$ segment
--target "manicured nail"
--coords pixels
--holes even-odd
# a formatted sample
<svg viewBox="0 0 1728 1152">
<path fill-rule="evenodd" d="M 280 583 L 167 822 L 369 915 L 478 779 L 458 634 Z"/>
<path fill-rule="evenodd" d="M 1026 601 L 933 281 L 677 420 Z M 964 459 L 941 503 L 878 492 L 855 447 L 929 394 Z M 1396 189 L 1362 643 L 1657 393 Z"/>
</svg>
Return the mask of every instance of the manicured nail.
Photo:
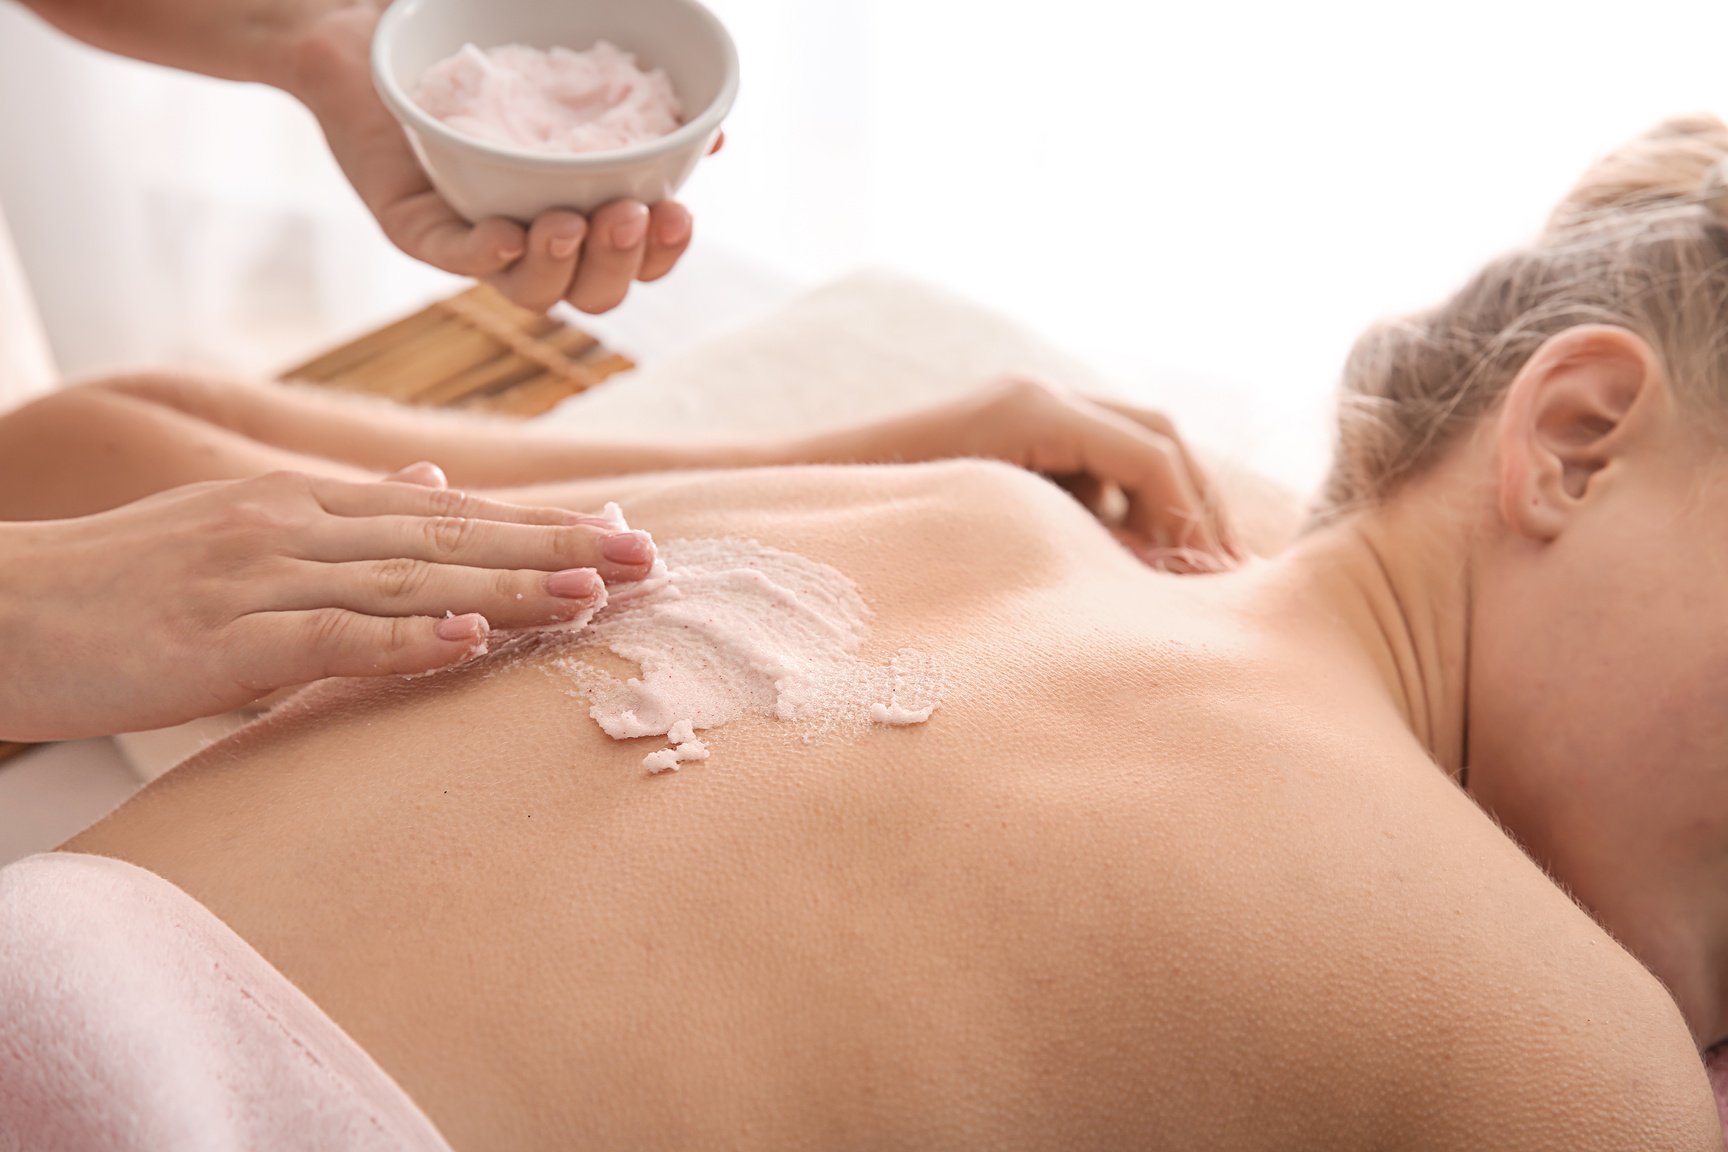
<svg viewBox="0 0 1728 1152">
<path fill-rule="evenodd" d="M 549 244 L 549 252 L 553 258 L 561 260 L 566 259 L 574 255 L 580 245 L 582 238 L 581 233 L 571 236 L 559 236 L 552 239 Z"/>
<path fill-rule="evenodd" d="M 440 467 L 428 461 L 420 461 L 401 469 L 386 479 L 427 487 L 440 488 L 446 487 L 448 483 L 446 475 Z"/>
<path fill-rule="evenodd" d="M 476 642 L 485 638 L 490 630 L 488 621 L 481 615 L 474 613 L 457 616 L 449 616 L 438 621 L 435 626 L 435 633 L 441 640 Z"/>
<path fill-rule="evenodd" d="M 603 589 L 603 581 L 596 571 L 590 568 L 577 568 L 551 573 L 545 579 L 545 587 L 551 595 L 561 598 L 575 600 L 587 600 L 596 598 Z"/>
<path fill-rule="evenodd" d="M 612 534 L 601 541 L 601 552 L 604 558 L 616 564 L 629 565 L 643 565 L 651 563 L 655 555 L 655 548 L 651 536 L 645 531 L 632 531 Z"/>
<path fill-rule="evenodd" d="M 642 243 L 646 236 L 649 221 L 647 210 L 631 216 L 628 220 L 613 227 L 611 236 L 614 247 L 621 250 L 628 250 Z"/>
<path fill-rule="evenodd" d="M 660 243 L 666 246 L 674 246 L 682 243 L 689 237 L 691 229 L 691 218 L 686 214 L 680 212 L 668 213 L 657 230 Z"/>
</svg>

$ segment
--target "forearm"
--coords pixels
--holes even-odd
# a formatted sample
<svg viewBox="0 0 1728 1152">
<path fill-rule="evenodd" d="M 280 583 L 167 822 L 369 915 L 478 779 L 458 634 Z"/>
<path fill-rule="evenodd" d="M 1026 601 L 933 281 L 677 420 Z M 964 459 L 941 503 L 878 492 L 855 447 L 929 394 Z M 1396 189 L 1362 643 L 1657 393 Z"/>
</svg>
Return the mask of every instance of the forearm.
<svg viewBox="0 0 1728 1152">
<path fill-rule="evenodd" d="M 73 37 L 104 50 L 153 63 L 231 80 L 260 82 L 291 89 L 293 48 L 312 25 L 329 12 L 347 7 L 371 5 L 371 0 L 22 0 L 37 15 Z"/>
<path fill-rule="evenodd" d="M 389 472 L 421 459 L 443 467 L 452 484 L 459 487 L 507 487 L 640 472 L 755 466 L 796 462 L 808 454 L 801 445 L 738 440 L 674 443 L 644 439 L 598 438 L 482 415 L 413 409 L 377 400 L 303 387 L 165 374 L 139 374 L 106 379 L 83 386 L 157 404 L 268 446 L 376 472 Z"/>
</svg>

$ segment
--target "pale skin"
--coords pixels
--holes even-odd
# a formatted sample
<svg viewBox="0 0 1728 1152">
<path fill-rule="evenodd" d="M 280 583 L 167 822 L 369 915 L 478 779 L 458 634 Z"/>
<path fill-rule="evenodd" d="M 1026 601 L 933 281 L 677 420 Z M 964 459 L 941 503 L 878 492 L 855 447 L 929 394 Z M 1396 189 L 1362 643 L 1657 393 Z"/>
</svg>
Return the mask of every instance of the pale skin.
<svg viewBox="0 0 1728 1152">
<path fill-rule="evenodd" d="M 461 660 L 482 646 L 492 626 L 528 626 L 566 620 L 599 602 L 605 579 L 639 579 L 653 559 L 652 541 L 602 521 L 546 507 L 530 509 L 409 482 L 358 483 L 281 472 L 248 480 L 187 485 L 87 518 L 0 523 L 0 624 L 13 650 L 0 659 L 0 737 L 27 740 L 61 739 L 158 728 L 248 705 L 273 690 L 330 676 L 417 674 Z M 423 464 L 404 475 L 437 471 Z"/>
<path fill-rule="evenodd" d="M 1106 407 L 1030 385 L 1002 385 L 918 416 L 791 443 L 741 443 L 669 448 L 525 433 L 520 424 L 414 414 L 386 405 L 355 405 L 310 391 L 170 375 L 136 375 L 58 392 L 0 421 L 0 623 L 10 640 L 0 659 L 0 739 L 57 739 L 160 727 L 245 705 L 274 690 L 333 675 L 386 675 L 425 672 L 468 657 L 494 627 L 520 627 L 566 620 L 591 606 L 601 584 L 641 579 L 655 555 L 647 535 L 562 509 L 516 505 L 444 487 L 446 472 L 424 462 L 373 482 L 400 459 L 435 454 L 462 487 L 539 482 L 631 471 L 821 461 L 890 461 L 980 453 L 1059 471 L 1078 493 L 1121 509 L 1115 531 L 1134 548 L 1194 567 L 1224 557 L 1233 546 L 1201 475 L 1162 416 L 1121 405 Z M 116 634 L 130 638 L 118 655 L 109 640 Z"/>
<path fill-rule="evenodd" d="M 1728 820 L 1718 780 L 1728 738 L 1721 716 L 1728 464 L 1639 338 L 1617 328 L 1574 328 L 1554 338 L 1520 371 L 1500 409 L 1382 505 L 1311 533 L 1283 557 L 1200 580 L 1150 572 L 1059 490 L 1022 471 L 975 462 L 892 468 L 817 467 L 615 477 L 499 494 L 576 509 L 614 498 L 655 535 L 748 535 L 841 568 L 875 609 L 870 656 L 914 644 L 944 660 L 950 685 L 927 726 L 808 746 L 765 719 L 709 732 L 713 760 L 670 777 L 645 777 L 639 747 L 605 739 L 541 658 L 515 657 L 427 681 L 327 684 L 190 762 L 67 846 L 141 863 L 205 902 L 346 1028 L 422 1105 L 455 1147 L 795 1147 L 1720 1149 L 1722 1137 L 1697 1053 L 1728 1030 L 1718 987 Z"/>
<path fill-rule="evenodd" d="M 387 237 L 407 254 L 448 272 L 484 280 L 523 307 L 542 312 L 562 300 L 589 314 L 608 311 L 622 303 L 634 282 L 658 280 L 670 272 L 692 242 L 693 218 L 680 202 L 615 201 L 586 216 L 567 210 L 551 210 L 527 223 L 495 217 L 470 224 L 437 194 L 371 82 L 368 52 L 382 3 L 365 0 L 24 0 L 39 16 L 76 38 L 114 53 L 220 78 L 269 84 L 295 96 L 317 117 L 333 155 Z"/>
</svg>

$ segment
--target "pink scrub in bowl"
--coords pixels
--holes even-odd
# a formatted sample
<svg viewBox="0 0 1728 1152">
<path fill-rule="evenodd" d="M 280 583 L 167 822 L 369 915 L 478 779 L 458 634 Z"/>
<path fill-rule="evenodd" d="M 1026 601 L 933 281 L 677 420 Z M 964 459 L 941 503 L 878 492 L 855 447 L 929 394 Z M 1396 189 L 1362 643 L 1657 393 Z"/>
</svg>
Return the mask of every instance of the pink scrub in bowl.
<svg viewBox="0 0 1728 1152">
<path fill-rule="evenodd" d="M 643 71 L 631 55 L 602 40 L 583 52 L 555 46 L 548 51 L 514 43 L 483 50 L 471 44 L 429 68 L 411 93 L 422 109 L 455 130 L 482 141 L 548 154 L 573 154 L 619 150 L 664 137 L 677 129 L 682 121 L 681 105 L 664 70 Z"/>
<path fill-rule="evenodd" d="M 374 81 L 439 193 L 471 222 L 498 215 L 526 223 L 553 207 L 589 212 L 615 199 L 632 198 L 651 204 L 673 195 L 711 148 L 737 95 L 739 69 L 735 46 L 719 20 L 694 0 L 394 0 L 380 17 L 371 52 Z M 564 86 L 590 81 L 599 76 L 601 101 L 580 114 L 590 126 L 581 128 L 560 104 Z M 669 88 L 676 124 L 658 121 Z M 619 80 L 638 86 L 620 95 L 606 86 Z M 435 114 L 414 97 L 418 93 L 440 110 Z M 651 79 L 662 75 L 666 90 Z"/>
</svg>

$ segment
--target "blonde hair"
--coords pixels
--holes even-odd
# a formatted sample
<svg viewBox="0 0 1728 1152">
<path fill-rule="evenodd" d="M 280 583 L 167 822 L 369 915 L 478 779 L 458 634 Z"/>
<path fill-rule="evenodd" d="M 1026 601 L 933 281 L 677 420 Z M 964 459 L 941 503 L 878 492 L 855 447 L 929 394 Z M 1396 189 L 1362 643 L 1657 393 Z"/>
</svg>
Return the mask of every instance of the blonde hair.
<svg viewBox="0 0 1728 1152">
<path fill-rule="evenodd" d="M 1549 337 L 1580 324 L 1619 325 L 1642 336 L 1658 354 L 1678 395 L 1728 406 L 1728 242 L 1728 127 L 1711 115 L 1670 118 L 1593 165 L 1555 210 L 1537 241 L 1492 261 L 1444 304 L 1424 312 L 1379 323 L 1357 340 L 1344 369 L 1334 465 L 1323 493 L 1320 518 L 1385 500 L 1406 480 L 1429 466 L 1472 424 L 1493 409 L 1522 365 Z"/>
</svg>

